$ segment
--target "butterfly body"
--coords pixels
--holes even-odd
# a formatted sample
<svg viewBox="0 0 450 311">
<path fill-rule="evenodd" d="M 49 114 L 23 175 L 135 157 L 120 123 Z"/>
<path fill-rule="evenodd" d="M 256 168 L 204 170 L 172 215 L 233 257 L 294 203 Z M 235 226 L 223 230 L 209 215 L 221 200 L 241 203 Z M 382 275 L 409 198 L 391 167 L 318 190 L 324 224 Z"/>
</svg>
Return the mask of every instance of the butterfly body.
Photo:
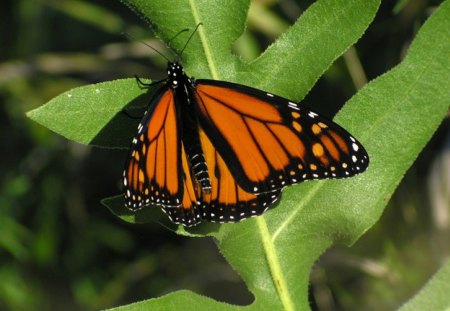
<svg viewBox="0 0 450 311">
<path fill-rule="evenodd" d="M 211 188 L 211 181 L 210 183 L 208 168 L 205 161 L 201 145 L 198 128 L 198 120 L 195 108 L 195 99 L 192 95 L 195 90 L 195 79 L 187 76 L 184 71 L 183 67 L 180 63 L 177 62 L 168 64 L 168 78 L 165 86 L 173 93 L 175 109 L 178 112 L 176 121 L 181 130 L 180 135 L 181 141 L 185 149 L 186 155 L 196 181 L 198 182 L 203 192 L 208 192 Z"/>
<path fill-rule="evenodd" d="M 279 198 L 283 187 L 312 179 L 348 177 L 363 172 L 368 166 L 368 156 L 361 144 L 338 125 L 284 98 L 246 86 L 223 81 L 195 79 L 187 76 L 179 62 L 168 62 L 168 79 L 154 96 L 147 111 L 139 125 L 137 133 L 131 145 L 124 172 L 125 205 L 134 211 L 148 205 L 159 205 L 173 222 L 189 226 L 203 221 L 233 222 L 261 214 Z"/>
</svg>

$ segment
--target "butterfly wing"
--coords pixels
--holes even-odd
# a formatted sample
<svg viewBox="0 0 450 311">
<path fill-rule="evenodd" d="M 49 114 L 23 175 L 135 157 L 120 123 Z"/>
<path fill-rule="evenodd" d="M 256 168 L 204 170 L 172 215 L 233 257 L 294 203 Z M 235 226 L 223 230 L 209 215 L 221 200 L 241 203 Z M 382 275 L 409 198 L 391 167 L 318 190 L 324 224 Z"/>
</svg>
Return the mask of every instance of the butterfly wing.
<svg viewBox="0 0 450 311">
<path fill-rule="evenodd" d="M 173 222 L 192 225 L 198 222 L 200 217 L 198 213 L 196 199 L 194 192 L 185 152 L 182 145 L 178 119 L 173 91 L 166 87 L 162 87 L 152 100 L 150 107 L 138 126 L 137 133 L 132 142 L 124 170 L 123 179 L 126 206 L 133 211 L 148 205 L 159 205 Z"/>
<path fill-rule="evenodd" d="M 313 179 L 349 177 L 362 172 L 367 168 L 369 160 L 366 152 L 360 143 L 339 125 L 286 99 L 252 88 L 228 82 L 211 80 L 197 80 L 194 96 L 196 100 L 200 124 L 211 142 L 213 141 L 218 153 L 241 188 L 250 193 L 265 193 L 307 180 Z"/>
<path fill-rule="evenodd" d="M 198 193 L 200 200 L 201 217 L 207 221 L 226 222 L 235 222 L 245 218 L 260 215 L 273 203 L 280 197 L 280 189 L 266 193 L 258 194 L 249 193 L 243 190 L 237 183 L 224 161 L 222 157 L 203 130 L 200 127 L 199 132 L 201 145 L 206 163 L 209 170 L 209 175 L 211 183 L 211 192 Z"/>
</svg>

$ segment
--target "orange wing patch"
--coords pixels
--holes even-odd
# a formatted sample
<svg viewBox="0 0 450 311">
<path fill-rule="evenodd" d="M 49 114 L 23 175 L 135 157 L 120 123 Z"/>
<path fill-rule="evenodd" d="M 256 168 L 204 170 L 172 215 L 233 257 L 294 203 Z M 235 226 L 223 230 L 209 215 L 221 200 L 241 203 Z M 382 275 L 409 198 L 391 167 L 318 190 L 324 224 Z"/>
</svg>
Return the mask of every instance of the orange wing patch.
<svg viewBox="0 0 450 311">
<path fill-rule="evenodd" d="M 244 191 L 236 182 L 227 166 L 218 152 L 202 129 L 199 129 L 200 139 L 206 162 L 210 173 L 211 193 L 201 193 L 201 214 L 202 218 L 209 221 L 228 222 L 238 221 L 244 218 L 260 215 L 273 203 L 280 197 L 280 191 L 274 191 L 267 193 L 255 194 Z"/>
<path fill-rule="evenodd" d="M 237 111 L 241 114 L 266 122 L 282 122 L 282 117 L 278 110 L 273 105 L 268 105 L 266 101 L 261 100 L 253 96 L 227 88 L 204 84 L 199 84 L 197 87 L 197 91 L 210 96 L 214 98 L 216 101 L 224 103 L 230 108 Z M 204 110 L 202 111 L 206 113 L 210 110 L 214 110 L 214 108 L 221 109 L 220 105 L 218 106 L 208 106 L 208 111 Z M 214 114 L 220 111 L 213 111 Z M 201 109 L 206 107 L 200 107 Z"/>
</svg>

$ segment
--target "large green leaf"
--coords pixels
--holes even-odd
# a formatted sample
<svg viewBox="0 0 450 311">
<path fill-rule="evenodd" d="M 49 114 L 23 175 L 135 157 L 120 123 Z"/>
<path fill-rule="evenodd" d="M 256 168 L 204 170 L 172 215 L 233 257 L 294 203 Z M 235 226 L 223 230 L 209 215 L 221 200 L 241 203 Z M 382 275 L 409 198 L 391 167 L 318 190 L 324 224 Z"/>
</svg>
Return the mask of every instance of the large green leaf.
<svg viewBox="0 0 450 311">
<path fill-rule="evenodd" d="M 308 309 L 308 279 L 311 267 L 323 252 L 334 243 L 351 244 L 377 221 L 390 195 L 439 124 L 448 108 L 450 91 L 450 59 L 447 54 L 450 49 L 450 2 L 446 1 L 423 26 L 403 62 L 392 70 L 369 84 L 349 101 L 336 117 L 337 121 L 357 137 L 366 148 L 371 158 L 371 164 L 367 172 L 357 177 L 346 180 L 308 182 L 285 190 L 280 204 L 262 216 L 235 224 L 207 225 L 185 230 L 179 229 L 178 233 L 214 236 L 221 251 L 227 260 L 240 274 L 255 297 L 250 309 L 299 310 Z M 290 29 L 283 35 L 260 57 L 250 64 L 243 63 L 230 53 L 231 45 L 243 31 L 248 2 L 227 0 L 221 1 L 130 0 L 126 2 L 151 22 L 157 34 L 164 39 L 170 38 L 182 28 L 192 28 L 200 21 L 204 23 L 182 56 L 188 73 L 196 76 L 235 81 L 260 88 L 296 100 L 303 98 L 330 64 L 360 37 L 373 18 L 379 4 L 378 0 L 321 0 L 312 5 Z M 114 117 L 122 108 L 144 94 L 132 79 L 104 84 L 95 104 L 89 101 L 97 85 L 71 90 L 85 101 L 67 101 L 67 94 L 63 94 L 42 107 L 29 113 L 30 117 L 64 136 L 81 142 L 109 146 L 121 145 L 122 138 L 110 143 L 104 131 L 121 120 Z M 128 310 L 167 309 L 195 310 L 201 307 L 214 310 L 230 309 L 229 305 L 217 302 L 190 292 L 182 291 L 122 308 Z M 145 215 L 129 215 L 120 210 L 121 205 L 112 199 L 115 213 L 130 221 L 141 221 Z M 173 47 L 180 50 L 187 38 L 181 35 L 173 41 Z M 89 111 L 80 125 L 79 111 Z"/>
</svg>

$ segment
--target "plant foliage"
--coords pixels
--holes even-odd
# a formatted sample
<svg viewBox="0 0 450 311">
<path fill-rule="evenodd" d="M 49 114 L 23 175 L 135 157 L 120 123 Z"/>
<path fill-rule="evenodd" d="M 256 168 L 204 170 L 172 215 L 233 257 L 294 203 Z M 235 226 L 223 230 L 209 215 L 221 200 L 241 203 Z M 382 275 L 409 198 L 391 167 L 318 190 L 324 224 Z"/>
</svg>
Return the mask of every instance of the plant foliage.
<svg viewBox="0 0 450 311">
<path fill-rule="evenodd" d="M 256 310 L 308 310 L 308 281 L 312 265 L 326 249 L 337 243 L 352 244 L 378 220 L 390 196 L 442 120 L 449 106 L 450 52 L 450 1 L 445 1 L 421 28 L 402 63 L 370 83 L 348 101 L 334 119 L 358 138 L 368 151 L 371 161 L 368 171 L 352 179 L 309 182 L 286 189 L 279 204 L 262 216 L 235 224 L 207 224 L 192 229 L 172 228 L 181 234 L 196 236 L 213 236 L 222 254 L 244 280 L 255 299 L 250 308 Z M 183 54 L 183 60 L 187 72 L 196 77 L 219 79 L 237 82 L 266 90 L 294 100 L 302 100 L 330 65 L 362 36 L 374 17 L 379 5 L 379 0 L 321 0 L 310 6 L 297 21 L 260 56 L 249 64 L 230 52 L 232 44 L 244 31 L 249 1 L 231 0 L 202 1 L 198 0 L 177 1 L 173 0 L 129 0 L 124 2 L 147 20 L 161 39 L 166 41 L 183 28 L 192 28 L 200 22 L 204 23 Z M 135 125 L 119 115 L 122 109 L 137 104 L 145 105 L 151 95 L 131 78 L 77 88 L 60 95 L 45 105 L 28 113 L 29 117 L 67 138 L 83 143 L 109 147 L 127 147 Z M 160 298 L 148 300 L 117 309 L 130 310 L 204 309 L 213 310 L 230 310 L 231 306 L 188 291 L 179 291 Z M 155 215 L 131 214 L 122 209 L 119 198 L 107 202 L 115 214 L 131 222 L 144 222 L 154 219 Z M 186 41 L 186 36 L 180 35 L 170 43 L 175 50 L 180 50 Z"/>
</svg>

